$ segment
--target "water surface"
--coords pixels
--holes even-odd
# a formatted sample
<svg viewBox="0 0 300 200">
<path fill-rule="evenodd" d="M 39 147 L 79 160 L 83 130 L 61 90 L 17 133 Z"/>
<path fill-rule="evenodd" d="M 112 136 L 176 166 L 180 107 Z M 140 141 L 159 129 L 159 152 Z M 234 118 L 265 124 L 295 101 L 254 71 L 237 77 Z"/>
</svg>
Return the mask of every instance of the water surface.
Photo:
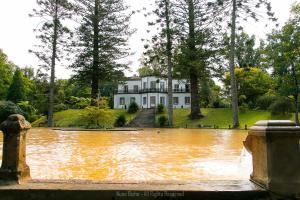
<svg viewBox="0 0 300 200">
<path fill-rule="evenodd" d="M 249 179 L 249 175 L 251 171 L 250 157 L 243 148 L 242 142 L 247 135 L 247 131 L 219 130 L 179 129 L 146 129 L 142 131 L 113 132 L 105 131 L 90 132 L 82 131 L 70 132 L 56 131 L 48 129 L 31 129 L 28 135 L 27 142 L 27 162 L 30 167 L 32 178 L 39 179 L 81 179 L 115 181 L 158 181 L 165 180 L 188 181 L 211 180 L 236 180 Z M 2 149 L 2 136 L 1 138 L 1 147 Z"/>
</svg>

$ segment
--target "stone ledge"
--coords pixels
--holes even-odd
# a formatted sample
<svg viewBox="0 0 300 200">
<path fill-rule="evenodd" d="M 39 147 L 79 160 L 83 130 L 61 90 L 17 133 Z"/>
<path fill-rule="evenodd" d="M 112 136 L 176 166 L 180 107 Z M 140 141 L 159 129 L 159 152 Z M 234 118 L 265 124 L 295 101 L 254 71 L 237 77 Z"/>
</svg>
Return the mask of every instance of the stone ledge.
<svg viewBox="0 0 300 200">
<path fill-rule="evenodd" d="M 163 181 L 145 182 L 119 182 L 104 182 L 77 180 L 70 180 L 66 181 L 56 180 L 32 180 L 26 184 L 16 185 L 6 185 L 2 182 L 0 186 L 0 199 L 21 200 L 41 200 L 45 199 L 49 200 L 84 199 L 88 200 L 109 199 L 168 199 L 173 195 L 172 199 L 233 199 L 268 199 L 269 195 L 267 191 L 249 181 L 212 181 L 190 182 Z"/>
</svg>

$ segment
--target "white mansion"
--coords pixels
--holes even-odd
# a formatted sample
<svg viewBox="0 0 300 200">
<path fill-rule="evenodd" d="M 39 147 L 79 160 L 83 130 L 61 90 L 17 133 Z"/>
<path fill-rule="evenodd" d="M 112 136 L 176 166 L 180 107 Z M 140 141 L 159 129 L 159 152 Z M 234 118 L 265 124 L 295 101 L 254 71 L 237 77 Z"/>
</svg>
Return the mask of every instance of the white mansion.
<svg viewBox="0 0 300 200">
<path fill-rule="evenodd" d="M 167 91 L 168 86 L 167 83 L 167 79 L 153 76 L 146 77 L 133 77 L 123 83 L 118 85 L 118 89 L 114 96 L 114 109 L 123 109 L 128 108 L 129 104 L 134 101 L 137 103 L 140 108 L 151 108 L 156 107 L 159 103 L 167 106 L 168 102 Z M 190 84 L 185 80 L 174 80 L 174 78 L 172 82 L 173 86 L 173 108 L 190 108 L 190 104 L 191 100 L 190 95 Z"/>
</svg>

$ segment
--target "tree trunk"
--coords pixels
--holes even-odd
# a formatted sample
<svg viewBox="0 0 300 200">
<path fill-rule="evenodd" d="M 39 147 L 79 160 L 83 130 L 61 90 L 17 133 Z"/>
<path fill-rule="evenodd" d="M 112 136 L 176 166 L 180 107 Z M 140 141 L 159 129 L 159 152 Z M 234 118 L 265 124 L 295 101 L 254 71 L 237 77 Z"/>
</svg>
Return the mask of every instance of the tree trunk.
<svg viewBox="0 0 300 200">
<path fill-rule="evenodd" d="M 298 108 L 299 110 L 298 99 L 298 81 L 296 73 L 295 65 L 293 63 L 291 64 L 292 68 L 292 73 L 294 81 L 294 83 L 296 90 L 295 94 L 293 95 L 294 97 L 294 102 L 295 114 L 295 118 L 296 126 L 299 126 L 299 119 L 298 112 L 299 114 Z"/>
<path fill-rule="evenodd" d="M 299 126 L 299 113 L 298 108 L 299 110 L 298 99 L 298 94 L 294 95 L 294 102 L 295 114 L 295 118 L 296 126 Z"/>
<path fill-rule="evenodd" d="M 230 66 L 231 86 L 231 92 L 232 104 L 233 124 L 233 128 L 238 128 L 239 126 L 238 106 L 238 100 L 237 87 L 235 73 L 235 65 L 234 67 L 235 61 L 235 48 L 236 28 L 236 10 L 237 6 L 236 4 L 236 0 L 233 0 L 232 20 L 231 27 L 231 36 L 230 55 Z"/>
<path fill-rule="evenodd" d="M 195 72 L 191 71 L 190 73 L 190 77 L 191 93 L 191 109 L 190 118 L 193 119 L 198 119 L 202 117 L 200 110 L 199 95 L 199 87 L 198 78 Z"/>
<path fill-rule="evenodd" d="M 99 0 L 95 0 L 94 14 L 93 19 L 93 59 L 92 70 L 91 89 L 91 101 L 90 105 L 92 106 L 96 106 L 97 105 L 97 101 L 99 89 L 98 79 L 99 80 L 98 74 L 99 62 Z"/>
<path fill-rule="evenodd" d="M 53 125 L 53 119 L 54 101 L 54 96 L 55 78 L 55 66 L 56 56 L 57 46 L 58 28 L 58 22 L 59 24 L 58 17 L 58 0 L 56 0 L 55 3 L 55 13 L 53 22 L 54 24 L 53 36 L 52 47 L 51 67 L 50 83 L 48 105 L 48 118 L 47 123 L 48 127 L 52 127 Z"/>
<path fill-rule="evenodd" d="M 194 1 L 192 0 L 188 0 L 188 8 L 189 18 L 188 20 L 189 30 L 188 47 L 190 51 L 190 60 L 191 64 L 190 69 L 190 74 L 191 94 L 191 109 L 190 118 L 193 119 L 197 119 L 201 117 L 202 117 L 202 115 L 200 109 L 199 89 L 198 80 L 198 72 L 194 65 L 194 61 L 196 60 L 195 53 L 196 55 L 195 35 L 195 20 L 194 5 Z"/>
<path fill-rule="evenodd" d="M 167 37 L 167 46 L 166 48 L 167 52 L 167 56 L 168 74 L 168 121 L 169 127 L 172 127 L 173 125 L 173 99 L 172 80 L 172 45 L 171 36 L 170 25 L 169 6 L 169 0 L 165 0 L 165 15 L 166 19 Z"/>
</svg>

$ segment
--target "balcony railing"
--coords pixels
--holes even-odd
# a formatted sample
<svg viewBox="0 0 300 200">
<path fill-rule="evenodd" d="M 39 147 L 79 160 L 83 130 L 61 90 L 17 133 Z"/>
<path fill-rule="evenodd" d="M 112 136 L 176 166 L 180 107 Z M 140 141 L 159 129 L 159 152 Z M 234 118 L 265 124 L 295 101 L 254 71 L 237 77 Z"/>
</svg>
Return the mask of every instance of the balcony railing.
<svg viewBox="0 0 300 200">
<path fill-rule="evenodd" d="M 150 93 L 167 93 L 168 91 L 168 89 L 166 88 L 144 88 L 146 89 L 134 90 L 117 90 L 116 93 L 119 94 L 133 94 Z M 187 88 L 183 89 L 182 88 L 178 89 L 173 89 L 173 93 L 189 93 L 190 91 L 191 90 Z"/>
</svg>

